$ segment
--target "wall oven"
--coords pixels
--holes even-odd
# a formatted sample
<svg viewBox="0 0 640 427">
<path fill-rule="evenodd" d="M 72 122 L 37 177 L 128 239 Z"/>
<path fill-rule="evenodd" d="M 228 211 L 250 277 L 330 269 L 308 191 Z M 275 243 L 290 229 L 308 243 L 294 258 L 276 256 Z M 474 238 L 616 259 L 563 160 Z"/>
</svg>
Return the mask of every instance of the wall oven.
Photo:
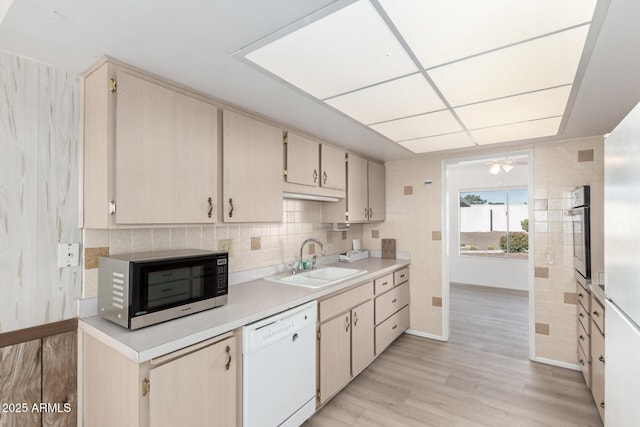
<svg viewBox="0 0 640 427">
<path fill-rule="evenodd" d="M 591 281 L 590 220 L 590 186 L 582 186 L 575 189 L 571 194 L 571 208 L 569 212 L 571 219 L 573 230 L 573 261 L 576 280 L 584 287 L 587 288 Z"/>
</svg>

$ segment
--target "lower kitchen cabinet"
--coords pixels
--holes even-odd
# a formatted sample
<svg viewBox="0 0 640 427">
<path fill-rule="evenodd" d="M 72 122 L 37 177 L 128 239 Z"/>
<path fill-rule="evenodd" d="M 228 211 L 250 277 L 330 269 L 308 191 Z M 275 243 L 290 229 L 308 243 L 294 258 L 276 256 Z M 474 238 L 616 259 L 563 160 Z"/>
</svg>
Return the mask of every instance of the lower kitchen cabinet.
<svg viewBox="0 0 640 427">
<path fill-rule="evenodd" d="M 81 337 L 82 359 L 82 382 L 83 424 L 89 426 L 151 426 L 155 427 L 183 425 L 196 426 L 216 426 L 225 427 L 238 425 L 238 413 L 237 399 L 238 354 L 237 339 L 231 332 L 140 364 L 86 333 Z"/>
<path fill-rule="evenodd" d="M 342 293 L 319 301 L 319 317 L 318 406 L 322 406 L 368 365 L 386 348 L 409 327 L 409 269 L 405 267 L 393 273 L 381 276 L 373 280 Z"/>
<path fill-rule="evenodd" d="M 320 302 L 319 351 L 319 404 L 323 403 L 341 389 L 361 370 L 373 359 L 374 353 L 373 341 L 374 337 L 373 310 L 372 298 L 373 294 L 373 282 L 369 282 L 356 288 Z M 335 311 L 341 311 L 337 316 L 325 321 L 326 317 L 335 313 Z"/>
<path fill-rule="evenodd" d="M 593 397 L 601 418 L 604 422 L 605 398 L 605 347 L 604 324 L 604 308 L 597 300 L 593 299 L 592 302 L 591 350 L 591 358 L 592 380 L 591 389 Z"/>
</svg>

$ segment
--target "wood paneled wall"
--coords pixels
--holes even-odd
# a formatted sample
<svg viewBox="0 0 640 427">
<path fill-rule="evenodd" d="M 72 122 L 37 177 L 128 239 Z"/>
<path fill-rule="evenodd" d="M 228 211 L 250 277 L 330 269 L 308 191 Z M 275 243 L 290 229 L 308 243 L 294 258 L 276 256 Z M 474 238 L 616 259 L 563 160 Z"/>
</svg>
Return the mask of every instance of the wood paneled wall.
<svg viewBox="0 0 640 427">
<path fill-rule="evenodd" d="M 71 427 L 77 425 L 77 320 L 73 319 L 61 322 L 0 335 L 0 427 L 49 426 Z"/>
</svg>

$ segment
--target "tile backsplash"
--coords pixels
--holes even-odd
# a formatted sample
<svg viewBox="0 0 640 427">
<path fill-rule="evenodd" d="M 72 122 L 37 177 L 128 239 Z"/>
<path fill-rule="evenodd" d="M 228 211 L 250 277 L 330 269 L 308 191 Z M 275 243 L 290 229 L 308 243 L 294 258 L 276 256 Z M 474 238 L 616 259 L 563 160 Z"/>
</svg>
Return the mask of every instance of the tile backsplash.
<svg viewBox="0 0 640 427">
<path fill-rule="evenodd" d="M 362 239 L 362 225 L 352 224 L 349 232 L 333 231 L 332 224 L 321 224 L 322 202 L 284 199 L 283 204 L 283 221 L 279 223 L 199 225 L 167 228 L 135 228 L 104 230 L 100 229 L 84 229 L 84 246 L 85 256 L 90 256 L 98 250 L 102 253 L 121 254 L 158 250 L 191 248 L 209 250 L 218 250 L 220 240 L 231 240 L 232 250 L 230 256 L 230 273 L 293 262 L 298 259 L 301 242 L 312 236 L 325 244 L 326 255 L 335 255 L 351 249 L 352 239 Z M 93 297 L 97 295 L 97 269 L 95 264 L 86 265 L 83 274 L 83 298 Z M 314 247 L 307 244 L 304 255 L 309 256 Z M 319 254 L 319 247 L 314 251 Z"/>
</svg>

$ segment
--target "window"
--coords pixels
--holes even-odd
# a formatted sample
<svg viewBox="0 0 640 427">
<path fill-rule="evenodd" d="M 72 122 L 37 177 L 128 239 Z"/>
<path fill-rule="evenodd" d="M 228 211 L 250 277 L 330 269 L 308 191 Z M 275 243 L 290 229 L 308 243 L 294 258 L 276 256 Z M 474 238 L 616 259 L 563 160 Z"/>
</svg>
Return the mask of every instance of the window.
<svg viewBox="0 0 640 427">
<path fill-rule="evenodd" d="M 459 217 L 460 230 L 459 234 L 460 250 L 460 255 L 518 259 L 528 259 L 528 189 L 523 189 L 494 190 L 459 192 L 460 202 Z"/>
</svg>

